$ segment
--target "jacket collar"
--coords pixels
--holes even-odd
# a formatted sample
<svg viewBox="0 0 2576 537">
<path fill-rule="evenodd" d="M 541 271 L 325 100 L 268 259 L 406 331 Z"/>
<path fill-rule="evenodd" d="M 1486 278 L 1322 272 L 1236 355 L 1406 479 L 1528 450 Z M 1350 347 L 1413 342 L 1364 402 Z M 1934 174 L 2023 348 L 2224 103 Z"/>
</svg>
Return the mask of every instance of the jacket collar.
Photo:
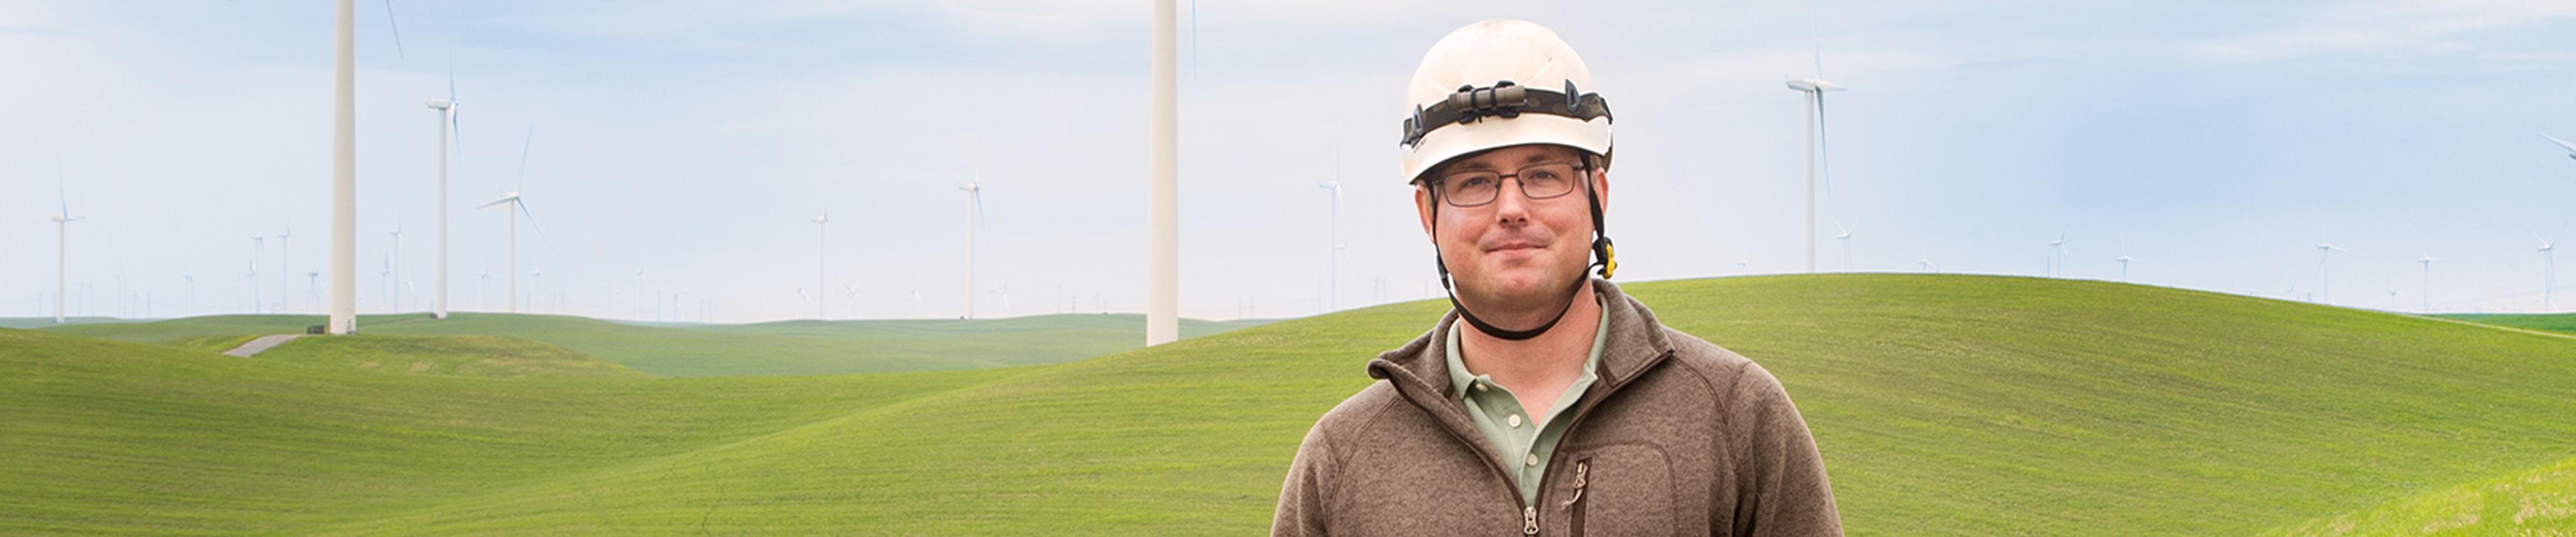
<svg viewBox="0 0 2576 537">
<path fill-rule="evenodd" d="M 1605 395 L 1659 362 L 1673 350 L 1652 312 L 1642 303 L 1626 295 L 1614 284 L 1605 279 L 1593 278 L 1594 291 L 1602 300 L 1607 332 L 1597 382 Z M 1369 363 L 1367 370 L 1370 377 L 1390 380 L 1411 397 L 1416 393 L 1454 401 L 1459 396 L 1450 382 L 1446 357 L 1449 332 L 1459 314 L 1453 310 L 1442 316 L 1432 329 L 1403 346 L 1383 353 Z"/>
</svg>

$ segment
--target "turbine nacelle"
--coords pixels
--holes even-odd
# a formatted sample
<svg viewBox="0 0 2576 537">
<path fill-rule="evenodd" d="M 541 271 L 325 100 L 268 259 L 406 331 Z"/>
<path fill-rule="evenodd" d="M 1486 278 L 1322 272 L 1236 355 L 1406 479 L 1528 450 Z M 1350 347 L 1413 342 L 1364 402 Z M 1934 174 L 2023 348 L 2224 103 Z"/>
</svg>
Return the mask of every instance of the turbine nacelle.
<svg viewBox="0 0 2576 537">
<path fill-rule="evenodd" d="M 1813 93 L 1843 91 L 1848 88 L 1823 79 L 1798 79 L 1785 82 L 1787 88 L 1798 91 Z"/>
</svg>

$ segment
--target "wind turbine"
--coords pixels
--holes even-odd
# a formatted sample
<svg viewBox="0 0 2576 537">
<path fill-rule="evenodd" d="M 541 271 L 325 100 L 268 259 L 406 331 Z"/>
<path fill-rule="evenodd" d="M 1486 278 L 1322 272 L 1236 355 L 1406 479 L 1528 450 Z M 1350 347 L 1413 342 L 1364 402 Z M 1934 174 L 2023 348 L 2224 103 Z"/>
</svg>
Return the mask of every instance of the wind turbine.
<svg viewBox="0 0 2576 537">
<path fill-rule="evenodd" d="M 261 305 L 257 303 L 261 298 L 257 271 L 260 257 L 264 256 L 264 236 L 254 235 L 249 238 L 254 242 L 254 253 L 249 268 L 249 277 L 252 284 L 251 302 L 252 308 L 251 313 L 255 315 L 261 312 Z"/>
<path fill-rule="evenodd" d="M 292 235 L 291 227 L 277 236 L 281 244 L 281 262 L 278 268 L 281 281 L 280 295 L 281 301 L 278 311 L 282 312 L 286 310 L 291 302 L 290 294 L 291 284 L 291 270 L 289 265 L 291 258 L 288 252 Z"/>
<path fill-rule="evenodd" d="M 399 224 L 390 232 L 394 244 L 390 254 L 389 266 L 392 272 L 393 281 L 406 281 L 401 278 L 399 258 L 402 230 Z M 398 291 L 393 295 L 393 312 L 399 313 L 403 307 L 402 294 Z"/>
<path fill-rule="evenodd" d="M 975 270 L 974 258 L 977 225 L 981 218 L 980 191 L 980 170 L 971 181 L 958 188 L 970 196 L 970 217 L 967 229 L 965 286 L 965 310 L 963 318 L 970 320 L 974 318 L 974 298 L 976 294 L 976 288 L 974 284 Z"/>
<path fill-rule="evenodd" d="M 1937 265 L 1927 258 L 1917 260 L 1918 265 L 1921 270 L 1928 273 L 1937 273 Z"/>
<path fill-rule="evenodd" d="M 67 193 L 63 188 L 58 176 L 58 202 L 60 206 L 60 212 L 49 219 L 58 226 L 57 273 L 57 295 L 55 299 L 55 324 L 65 323 L 65 298 L 67 294 L 67 231 L 68 223 L 87 218 L 70 216 L 67 200 Z"/>
<path fill-rule="evenodd" d="M 829 219 L 828 212 L 810 219 L 818 225 L 818 262 L 817 283 L 814 301 L 817 307 L 817 321 L 826 318 L 826 313 L 824 296 L 827 288 L 824 283 L 827 262 L 826 251 L 826 237 Z"/>
<path fill-rule="evenodd" d="M 2065 247 L 2067 243 L 2065 236 L 2061 232 L 2061 236 L 2048 242 L 2051 252 L 2049 276 L 2054 277 L 2062 276 L 2063 261 L 2065 257 Z"/>
<path fill-rule="evenodd" d="M 2541 245 L 2536 251 L 2544 255 L 2544 274 L 2543 305 L 2542 312 L 2546 313 L 2552 309 L 2551 300 L 2551 289 L 2554 285 L 2554 241 L 2546 238 L 2540 238 Z"/>
<path fill-rule="evenodd" d="M 1179 224 L 1177 140 L 1176 9 L 1175 0 L 1154 0 L 1153 5 L 1149 78 L 1149 163 L 1148 234 L 1149 238 L 1147 323 L 1145 344 L 1149 346 L 1176 341 L 1179 335 L 1177 313 L 1179 300 L 1178 269 Z"/>
<path fill-rule="evenodd" d="M 193 310 L 193 291 L 194 279 L 193 275 L 183 275 L 182 277 L 185 282 L 185 293 L 183 297 L 183 311 Z"/>
<path fill-rule="evenodd" d="M 2429 298 L 2430 296 L 2429 289 L 2429 270 L 2431 264 L 2441 260 L 2427 256 L 2416 260 L 2423 268 L 2423 306 L 2421 313 L 2430 314 Z"/>
<path fill-rule="evenodd" d="M 1338 157 L 1337 155 L 1335 180 L 1317 183 L 1318 187 L 1331 192 L 1331 214 L 1328 256 L 1328 291 L 1325 310 L 1330 311 L 1338 310 L 1338 267 L 1340 259 L 1346 247 L 1338 238 L 1338 211 L 1343 192 L 1341 183 L 1338 178 Z"/>
<path fill-rule="evenodd" d="M 460 113 L 461 104 L 456 98 L 454 78 L 452 70 L 449 75 L 449 95 L 447 99 L 432 99 L 425 102 L 426 107 L 437 111 L 441 117 L 440 125 L 438 183 L 436 200 L 437 236 L 433 315 L 437 319 L 448 318 L 448 242 L 448 221 L 449 193 L 448 178 L 451 135 L 456 138 L 454 155 L 462 157 Z"/>
<path fill-rule="evenodd" d="M 2329 243 L 2319 243 L 2316 247 L 2320 252 L 2320 270 L 2321 284 L 2319 292 L 2320 303 L 2330 303 L 2330 279 L 2329 264 L 2330 256 L 2334 253 L 2343 253 L 2347 255 L 2353 255 L 2350 251 L 2344 250 Z"/>
<path fill-rule="evenodd" d="M 519 297 L 516 284 L 517 269 L 516 226 L 520 216 L 525 215 L 543 239 L 542 229 L 534 221 L 533 214 L 527 210 L 518 187 L 524 187 L 524 172 L 529 150 L 532 144 L 534 123 L 530 123 L 523 145 L 522 159 L 518 171 L 516 186 L 500 198 L 479 206 L 477 210 L 505 204 L 509 205 L 504 210 L 508 218 L 507 236 L 508 248 L 505 274 L 509 301 L 508 313 L 518 313 Z"/>
<path fill-rule="evenodd" d="M 1806 186 L 1806 271 L 1811 274 L 1816 272 L 1816 179 L 1820 161 L 1819 154 L 1823 147 L 1824 93 L 1842 91 L 1846 87 L 1822 79 L 1820 52 L 1817 59 L 1818 78 L 1800 79 L 1787 81 L 1786 86 L 1791 90 L 1801 92 L 1808 105 L 1807 115 L 1806 156 L 1807 161 Z"/>
<path fill-rule="evenodd" d="M 1845 252 L 1845 272 L 1852 272 L 1851 240 L 1853 236 L 1852 230 L 1838 223 L 1837 227 L 1840 232 L 1835 238 L 1841 243 Z"/>
<path fill-rule="evenodd" d="M 2121 279 L 2125 282 L 2128 278 L 2128 267 L 2132 260 L 2131 256 L 2123 255 L 2115 259 L 2121 266 Z"/>
</svg>

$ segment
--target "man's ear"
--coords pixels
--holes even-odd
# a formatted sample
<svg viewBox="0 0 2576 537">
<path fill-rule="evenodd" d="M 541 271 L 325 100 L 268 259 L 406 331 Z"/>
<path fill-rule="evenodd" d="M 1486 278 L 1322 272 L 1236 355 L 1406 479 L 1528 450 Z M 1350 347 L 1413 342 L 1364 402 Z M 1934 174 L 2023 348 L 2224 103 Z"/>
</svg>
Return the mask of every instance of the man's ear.
<svg viewBox="0 0 2576 537">
<path fill-rule="evenodd" d="M 1607 200 L 1609 191 L 1606 168 L 1595 169 L 1590 179 L 1593 183 L 1593 191 L 1596 202 L 1606 214 L 1609 204 Z"/>
<path fill-rule="evenodd" d="M 1436 202 L 1428 187 L 1417 184 L 1414 194 L 1418 216 L 1425 236 L 1437 241 L 1434 232 L 1434 208 L 1432 204 Z"/>
</svg>

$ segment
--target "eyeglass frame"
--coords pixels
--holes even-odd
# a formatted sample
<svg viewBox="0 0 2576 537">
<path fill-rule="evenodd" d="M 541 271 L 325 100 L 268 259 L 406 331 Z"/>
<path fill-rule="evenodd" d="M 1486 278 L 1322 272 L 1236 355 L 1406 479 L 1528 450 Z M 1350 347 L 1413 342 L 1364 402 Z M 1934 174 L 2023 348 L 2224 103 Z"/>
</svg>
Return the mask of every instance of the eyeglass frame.
<svg viewBox="0 0 2576 537">
<path fill-rule="evenodd" d="M 1448 182 L 1451 177 L 1479 172 L 1435 173 L 1433 179 L 1424 182 L 1442 203 L 1454 208 L 1471 208 L 1487 206 L 1499 201 L 1502 188 L 1501 183 L 1507 179 L 1520 184 L 1523 197 L 1530 200 L 1544 200 L 1560 198 L 1573 193 L 1577 188 L 1568 188 L 1565 192 L 1544 197 L 1532 196 L 1528 190 L 1528 184 L 1520 176 L 1535 168 L 1561 165 L 1570 166 L 1577 177 L 1572 180 L 1585 183 L 1582 188 L 1589 190 L 1589 176 L 1585 172 L 1591 171 L 1591 164 L 1584 162 L 1549 162 L 1523 166 L 1508 174 L 1496 174 L 1495 198 L 1480 203 L 1464 205 L 1456 203 L 1454 197 L 1445 192 L 1450 189 Z"/>
</svg>

